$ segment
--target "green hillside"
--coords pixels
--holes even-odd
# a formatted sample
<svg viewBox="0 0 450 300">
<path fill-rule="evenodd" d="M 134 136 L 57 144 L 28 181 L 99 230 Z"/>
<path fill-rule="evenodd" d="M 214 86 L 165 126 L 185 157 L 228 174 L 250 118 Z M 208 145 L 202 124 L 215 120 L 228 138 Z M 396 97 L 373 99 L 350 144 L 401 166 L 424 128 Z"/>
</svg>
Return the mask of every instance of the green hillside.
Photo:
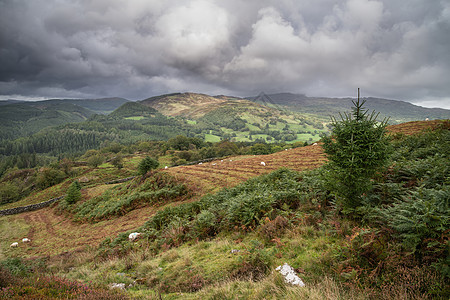
<svg viewBox="0 0 450 300">
<path fill-rule="evenodd" d="M 286 110 L 280 110 L 276 108 L 258 104 L 243 98 L 220 96 L 210 96 L 202 94 L 188 93 L 178 93 L 158 96 L 141 101 L 142 104 L 156 109 L 166 115 L 175 117 L 185 120 L 186 124 L 191 126 L 193 132 L 209 141 L 217 141 L 221 139 L 243 142 L 311 142 L 319 139 L 319 134 L 328 131 L 323 122 L 311 114 L 301 114 Z"/>
<path fill-rule="evenodd" d="M 47 101 L 27 102 L 22 102 L 14 104 L 4 105 L 0 111 L 0 140 L 13 139 L 35 133 L 46 127 L 61 125 L 66 123 L 81 122 L 88 119 L 94 112 L 80 106 L 60 100 L 45 100 Z"/>
<path fill-rule="evenodd" d="M 154 116 L 157 112 L 157 110 L 153 108 L 145 106 L 140 103 L 136 102 L 127 102 L 112 112 L 109 116 L 114 117 L 118 117 L 129 118 L 127 119 L 134 117 L 138 119 L 141 119 L 146 117 L 150 117 Z"/>
</svg>

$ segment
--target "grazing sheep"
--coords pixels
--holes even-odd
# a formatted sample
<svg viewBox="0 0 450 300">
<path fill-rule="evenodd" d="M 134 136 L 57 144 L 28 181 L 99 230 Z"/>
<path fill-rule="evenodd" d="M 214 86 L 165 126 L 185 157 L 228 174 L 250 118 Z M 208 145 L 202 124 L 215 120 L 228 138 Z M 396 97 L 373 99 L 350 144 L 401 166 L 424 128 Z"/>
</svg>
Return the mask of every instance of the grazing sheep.
<svg viewBox="0 0 450 300">
<path fill-rule="evenodd" d="M 204 163 L 200 162 L 199 165 L 202 165 Z"/>
<path fill-rule="evenodd" d="M 317 143 L 313 143 L 313 146 L 319 145 Z"/>
<path fill-rule="evenodd" d="M 217 164 L 215 163 L 211 164 L 214 166 Z"/>
<path fill-rule="evenodd" d="M 264 163 L 266 162 L 264 162 L 259 163 L 263 166 L 267 165 Z"/>
<path fill-rule="evenodd" d="M 10 247 L 18 247 L 18 242 L 15 242 L 11 244 Z"/>
<path fill-rule="evenodd" d="M 134 241 L 141 235 L 141 233 L 135 232 L 131 233 L 129 235 L 129 241 L 133 242 Z"/>
<path fill-rule="evenodd" d="M 23 243 L 27 243 L 31 241 L 31 240 L 27 238 L 23 238 L 22 241 Z"/>
</svg>

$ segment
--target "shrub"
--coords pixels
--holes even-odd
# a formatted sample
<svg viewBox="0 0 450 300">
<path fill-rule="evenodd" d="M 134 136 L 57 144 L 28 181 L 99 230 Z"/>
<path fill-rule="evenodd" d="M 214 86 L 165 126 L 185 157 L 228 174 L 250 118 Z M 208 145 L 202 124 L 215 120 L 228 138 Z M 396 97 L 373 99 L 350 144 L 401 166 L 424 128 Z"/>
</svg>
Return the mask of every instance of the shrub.
<svg viewBox="0 0 450 300">
<path fill-rule="evenodd" d="M 14 202 L 20 199 L 20 191 L 17 185 L 11 182 L 2 182 L 0 186 L 0 205 L 3 204 L 7 203 Z"/>
<path fill-rule="evenodd" d="M 87 164 L 92 167 L 95 168 L 99 166 L 99 165 L 103 163 L 104 159 L 103 158 L 100 154 L 97 154 L 92 156 L 87 159 Z"/>
<path fill-rule="evenodd" d="M 146 158 L 142 159 L 138 166 L 138 171 L 139 175 L 144 175 L 150 170 L 158 168 L 159 164 L 160 163 L 156 160 L 152 158 L 147 156 Z"/>
<path fill-rule="evenodd" d="M 419 259 L 423 259 L 426 256 L 436 257 L 444 254 L 448 255 L 448 230 L 450 227 L 450 217 L 448 213 L 450 210 L 450 189 L 447 187 L 442 190 L 420 188 L 403 197 L 402 201 L 397 202 L 393 206 L 377 210 L 383 219 L 390 227 L 394 229 L 403 242 L 406 249 L 416 254 Z"/>
<path fill-rule="evenodd" d="M 62 171 L 52 168 L 41 168 L 37 176 L 36 180 L 36 184 L 38 188 L 43 189 L 57 184 L 61 182 L 66 178 L 66 174 Z"/>
<path fill-rule="evenodd" d="M 121 169 L 123 168 L 123 159 L 121 155 L 119 155 L 115 156 L 111 161 L 111 164 L 120 170 Z"/>
<path fill-rule="evenodd" d="M 30 270 L 30 268 L 19 258 L 9 258 L 5 260 L 1 262 L 0 261 L 0 266 L 10 272 L 10 274 L 17 276 L 25 276 L 29 274 Z"/>
</svg>

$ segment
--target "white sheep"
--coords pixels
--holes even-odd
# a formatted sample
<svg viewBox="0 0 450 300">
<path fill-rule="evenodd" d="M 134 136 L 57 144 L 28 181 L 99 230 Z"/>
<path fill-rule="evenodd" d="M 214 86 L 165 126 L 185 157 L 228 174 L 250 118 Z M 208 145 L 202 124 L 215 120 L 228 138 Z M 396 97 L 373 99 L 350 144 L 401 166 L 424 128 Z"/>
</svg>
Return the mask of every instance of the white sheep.
<svg viewBox="0 0 450 300">
<path fill-rule="evenodd" d="M 165 166 L 165 169 L 168 169 L 168 166 Z"/>
<path fill-rule="evenodd" d="M 259 163 L 263 166 L 267 165 L 264 163 L 266 162 L 264 162 Z"/>
<path fill-rule="evenodd" d="M 15 242 L 11 244 L 10 247 L 18 247 L 18 242 Z"/>
<path fill-rule="evenodd" d="M 313 143 L 313 146 L 319 145 L 317 143 Z"/>
<path fill-rule="evenodd" d="M 129 235 L 129 241 L 133 242 L 134 241 L 141 235 L 141 233 L 135 232 L 131 233 Z"/>
<path fill-rule="evenodd" d="M 214 166 L 217 164 L 215 163 L 211 164 Z"/>
<path fill-rule="evenodd" d="M 27 238 L 23 238 L 22 241 L 23 243 L 27 243 L 32 241 L 31 240 Z"/>
</svg>

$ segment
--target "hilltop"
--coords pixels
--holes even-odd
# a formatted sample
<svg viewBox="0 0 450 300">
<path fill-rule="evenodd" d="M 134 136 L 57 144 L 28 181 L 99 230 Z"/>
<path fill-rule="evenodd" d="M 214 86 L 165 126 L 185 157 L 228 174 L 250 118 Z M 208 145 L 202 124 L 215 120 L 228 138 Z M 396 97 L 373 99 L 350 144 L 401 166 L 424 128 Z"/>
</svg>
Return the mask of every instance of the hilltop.
<svg viewBox="0 0 450 300">
<path fill-rule="evenodd" d="M 244 100 L 233 97 L 216 97 L 203 94 L 193 93 L 173 93 L 175 94 L 170 94 L 153 97 L 140 101 L 143 105 L 151 107 L 168 116 L 183 116 L 197 118 L 202 116 L 213 109 L 218 105 L 231 100 Z"/>
</svg>

